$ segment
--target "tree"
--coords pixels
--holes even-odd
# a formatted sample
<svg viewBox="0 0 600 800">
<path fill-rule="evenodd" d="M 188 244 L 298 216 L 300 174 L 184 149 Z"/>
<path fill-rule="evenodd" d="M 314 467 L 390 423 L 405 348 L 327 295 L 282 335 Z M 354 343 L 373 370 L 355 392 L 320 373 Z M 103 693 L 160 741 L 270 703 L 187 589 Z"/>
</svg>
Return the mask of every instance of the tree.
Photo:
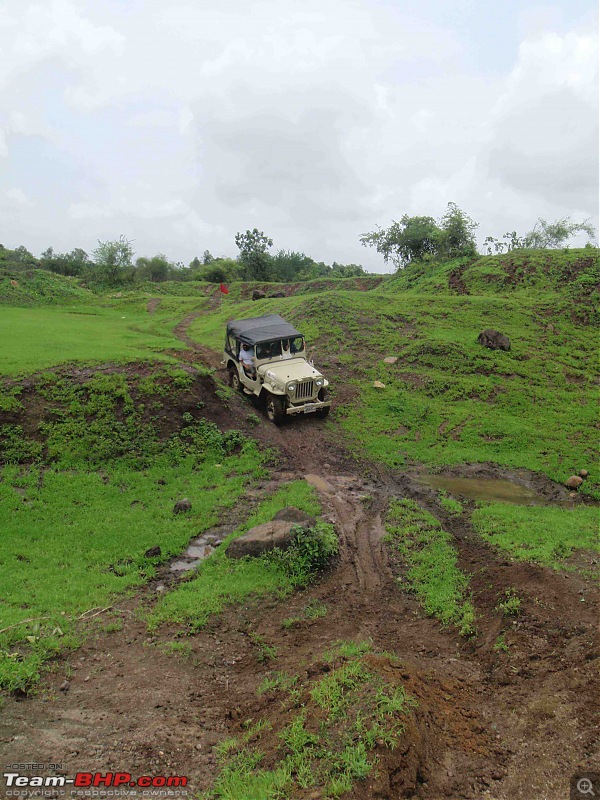
<svg viewBox="0 0 600 800">
<path fill-rule="evenodd" d="M 315 263 L 313 259 L 303 253 L 291 251 L 280 250 L 271 260 L 271 273 L 273 280 L 284 282 L 302 280 L 312 276 L 314 271 Z"/>
<path fill-rule="evenodd" d="M 239 260 L 243 267 L 245 279 L 267 281 L 271 276 L 271 257 L 267 249 L 273 246 L 273 240 L 255 227 L 252 231 L 248 230 L 243 234 L 238 232 L 235 237 L 235 242 L 240 251 Z"/>
<path fill-rule="evenodd" d="M 453 202 L 449 202 L 445 213 L 440 222 L 440 232 L 436 249 L 436 255 L 444 257 L 449 260 L 462 256 L 475 256 L 477 252 L 475 233 L 478 226 L 474 221 Z"/>
<path fill-rule="evenodd" d="M 53 248 L 50 247 L 40 255 L 40 262 L 42 267 L 57 274 L 68 276 L 82 276 L 90 266 L 90 261 L 86 252 L 80 248 L 76 248 L 69 253 L 54 253 Z"/>
<path fill-rule="evenodd" d="M 152 258 L 142 257 L 138 258 L 136 262 L 136 268 L 140 278 L 154 282 L 162 282 L 168 280 L 174 267 L 164 254 L 158 254 Z"/>
<path fill-rule="evenodd" d="M 100 283 L 110 286 L 118 286 L 133 278 L 133 271 L 132 260 L 134 252 L 132 247 L 133 243 L 121 235 L 118 240 L 103 242 L 99 241 L 98 246 L 93 253 L 95 279 Z"/>
<path fill-rule="evenodd" d="M 522 237 L 515 231 L 505 233 L 503 237 L 504 242 L 489 235 L 485 240 L 488 254 L 508 252 L 519 249 L 557 249 L 565 246 L 566 242 L 573 236 L 579 233 L 586 233 L 592 241 L 596 237 L 596 232 L 589 219 L 578 223 L 572 222 L 570 217 L 565 217 L 552 223 L 540 218 L 531 230 Z"/>
<path fill-rule="evenodd" d="M 349 264 L 345 265 L 334 261 L 331 267 L 331 277 L 344 278 L 359 277 L 367 274 L 363 267 L 361 265 L 353 264 Z"/>
<path fill-rule="evenodd" d="M 595 237 L 596 232 L 589 219 L 579 223 L 572 222 L 570 217 L 566 217 L 549 224 L 546 220 L 539 218 L 532 230 L 527 233 L 523 240 L 523 246 L 527 248 L 538 249 L 556 249 L 562 247 L 570 238 L 579 233 L 586 233 L 591 240 Z"/>
<path fill-rule="evenodd" d="M 361 235 L 360 240 L 364 246 L 374 246 L 387 262 L 391 260 L 399 269 L 413 262 L 421 262 L 432 258 L 447 259 L 476 254 L 475 230 L 478 225 L 464 213 L 455 203 L 449 202 L 445 213 L 439 222 L 429 216 L 410 216 L 405 213 L 399 222 L 393 221 L 391 227 Z"/>
<path fill-rule="evenodd" d="M 203 264 L 206 265 L 210 264 L 215 261 L 215 259 L 212 255 L 209 250 L 205 250 L 203 254 Z"/>
<path fill-rule="evenodd" d="M 399 270 L 412 262 L 424 260 L 428 256 L 434 255 L 441 231 L 433 218 L 428 216 L 420 216 L 410 217 L 404 214 L 399 222 L 393 221 L 389 228 L 364 234 L 359 237 L 363 246 L 375 247 L 378 253 L 382 254 L 386 263 L 391 260 Z"/>
</svg>

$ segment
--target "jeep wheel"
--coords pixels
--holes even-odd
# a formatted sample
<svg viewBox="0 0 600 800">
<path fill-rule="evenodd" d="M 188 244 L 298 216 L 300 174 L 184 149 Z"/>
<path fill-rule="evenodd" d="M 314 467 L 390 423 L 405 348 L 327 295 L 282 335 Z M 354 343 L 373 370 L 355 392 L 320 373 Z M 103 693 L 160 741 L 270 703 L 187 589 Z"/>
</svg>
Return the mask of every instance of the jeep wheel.
<svg viewBox="0 0 600 800">
<path fill-rule="evenodd" d="M 266 408 L 268 419 L 278 426 L 282 424 L 286 417 L 283 399 L 277 395 L 269 394 L 266 401 Z"/>
<path fill-rule="evenodd" d="M 235 367 L 231 366 L 228 371 L 229 371 L 229 386 L 236 391 L 242 391 L 242 385 L 240 380 L 239 375 Z"/>
<path fill-rule="evenodd" d="M 327 406 L 316 410 L 315 415 L 320 419 L 325 419 L 329 414 L 331 406 Z"/>
</svg>

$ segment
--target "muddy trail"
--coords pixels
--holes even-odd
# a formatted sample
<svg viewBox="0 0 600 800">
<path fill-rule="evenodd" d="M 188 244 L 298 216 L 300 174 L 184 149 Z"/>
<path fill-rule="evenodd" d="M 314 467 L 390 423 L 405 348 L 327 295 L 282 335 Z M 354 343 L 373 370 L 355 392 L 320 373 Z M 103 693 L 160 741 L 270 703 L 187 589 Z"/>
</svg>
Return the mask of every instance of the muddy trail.
<svg viewBox="0 0 600 800">
<path fill-rule="evenodd" d="M 258 410 L 259 424 L 251 427 L 243 423 L 253 407 L 242 395 L 233 397 L 215 419 L 220 425 L 226 417 L 278 454 L 272 477 L 249 492 L 247 509 L 287 480 L 305 478 L 320 494 L 324 518 L 335 524 L 342 546 L 339 561 L 318 583 L 281 601 L 275 597 L 228 609 L 199 633 L 185 638 L 190 650 L 186 657 L 168 654 L 168 645 L 179 631 L 166 625 L 150 635 L 142 619 L 163 592 L 180 579 L 165 565 L 159 577 L 139 593 L 89 623 L 90 635 L 81 649 L 57 661 L 37 697 L 7 697 L 0 722 L 0 756 L 5 762 L 59 762 L 63 771 L 126 771 L 137 774 L 187 775 L 194 791 L 208 790 L 215 778 L 217 759 L 215 748 L 220 740 L 240 733 L 246 720 L 279 713 L 271 699 L 256 692 L 259 684 L 274 670 L 309 676 L 329 670 L 322 654 L 338 640 L 371 641 L 375 650 L 394 653 L 400 665 L 380 659 L 379 667 L 396 676 L 419 703 L 397 748 L 376 747 L 379 767 L 345 798 L 489 798 L 511 800 L 568 798 L 571 775 L 600 768 L 596 727 L 600 646 L 597 635 L 598 594 L 591 582 L 573 573 L 556 573 L 541 567 L 505 560 L 475 534 L 466 515 L 451 518 L 438 503 L 436 492 L 409 476 L 355 458 L 342 446 L 332 423 L 306 417 L 276 429 Z M 469 640 L 425 615 L 414 597 L 398 586 L 405 567 L 384 541 L 384 516 L 391 498 L 413 498 L 436 516 L 453 536 L 461 569 L 469 574 L 477 616 L 477 636 Z M 218 355 L 195 344 L 186 333 L 194 314 L 178 325 L 178 335 L 192 350 L 186 357 L 222 370 Z M 522 597 L 522 614 L 509 622 L 497 609 L 499 600 L 510 587 Z M 328 614 L 289 628 L 281 625 L 286 618 L 299 617 L 309 601 L 325 604 Z M 278 653 L 269 663 L 262 663 L 257 652 L 257 636 Z M 106 630 L 106 615 L 123 622 L 120 630 Z M 502 632 L 510 652 L 493 648 Z M 235 528 L 238 520 L 230 518 L 218 530 Z M 322 797 L 308 791 L 300 797 Z"/>
</svg>

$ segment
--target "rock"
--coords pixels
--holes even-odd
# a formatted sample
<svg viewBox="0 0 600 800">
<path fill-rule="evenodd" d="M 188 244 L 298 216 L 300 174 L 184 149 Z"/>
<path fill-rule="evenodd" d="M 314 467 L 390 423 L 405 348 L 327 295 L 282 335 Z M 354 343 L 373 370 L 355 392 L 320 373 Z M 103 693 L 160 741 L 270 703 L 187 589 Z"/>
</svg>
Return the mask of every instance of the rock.
<svg viewBox="0 0 600 800">
<path fill-rule="evenodd" d="M 260 299 L 264 299 L 266 296 L 265 292 L 257 289 L 254 289 L 252 293 L 252 300 L 255 301 Z"/>
<path fill-rule="evenodd" d="M 146 558 L 150 558 L 157 557 L 161 555 L 161 546 L 157 545 L 150 548 L 146 551 L 144 555 Z"/>
<path fill-rule="evenodd" d="M 373 386 L 374 388 L 378 388 L 380 389 L 385 388 L 385 384 L 379 381 L 374 381 Z"/>
<path fill-rule="evenodd" d="M 66 692 L 68 691 L 70 687 L 70 683 L 68 680 L 64 680 L 58 689 L 62 692 Z"/>
<path fill-rule="evenodd" d="M 572 489 L 578 489 L 583 482 L 583 478 L 579 476 L 574 475 L 569 478 L 565 483 L 565 487 Z"/>
<path fill-rule="evenodd" d="M 191 511 L 192 505 L 188 498 L 184 498 L 177 501 L 173 509 L 173 514 L 185 513 Z"/>
<path fill-rule="evenodd" d="M 286 297 L 286 294 L 283 292 L 279 291 L 274 293 L 269 296 L 271 298 L 282 298 Z"/>
<path fill-rule="evenodd" d="M 291 545 L 294 537 L 292 530 L 298 523 L 286 520 L 272 520 L 272 521 L 256 526 L 228 545 L 226 552 L 230 558 L 242 558 L 246 556 L 259 556 L 263 553 L 276 548 L 284 550 Z"/>
<path fill-rule="evenodd" d="M 315 518 L 310 516 L 309 514 L 294 507 L 286 507 L 277 512 L 273 519 L 274 520 L 281 520 L 298 524 L 300 524 L 306 527 L 312 527 L 316 522 Z"/>
<path fill-rule="evenodd" d="M 393 356 L 388 357 L 384 358 L 384 363 L 389 364 L 393 364 L 397 362 L 398 358 Z"/>
<path fill-rule="evenodd" d="M 479 344 L 489 349 L 509 351 L 511 348 L 510 340 L 508 336 L 492 329 L 486 329 L 479 334 L 477 341 Z"/>
<path fill-rule="evenodd" d="M 588 470 L 584 469 L 581 469 L 579 472 L 579 476 L 582 478 L 587 478 L 589 474 Z"/>
</svg>

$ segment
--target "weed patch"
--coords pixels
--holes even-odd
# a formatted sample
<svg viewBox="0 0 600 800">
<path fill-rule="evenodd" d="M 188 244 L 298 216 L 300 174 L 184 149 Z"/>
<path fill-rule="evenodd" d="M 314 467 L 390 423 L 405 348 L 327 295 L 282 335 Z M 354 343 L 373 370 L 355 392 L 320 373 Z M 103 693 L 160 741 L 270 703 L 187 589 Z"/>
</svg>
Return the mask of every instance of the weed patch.
<svg viewBox="0 0 600 800">
<path fill-rule="evenodd" d="M 572 509 L 556 507 L 529 507 L 497 503 L 483 505 L 475 509 L 472 519 L 474 527 L 484 539 L 503 551 L 507 552 L 516 560 L 537 562 L 556 569 L 566 569 L 565 560 L 578 550 L 600 552 L 600 544 L 598 536 L 598 508 L 588 506 L 578 506 Z"/>
<path fill-rule="evenodd" d="M 331 652 L 331 669 L 324 676 L 302 680 L 297 676 L 274 673 L 264 681 L 258 692 L 262 694 L 268 692 L 280 702 L 277 725 L 265 718 L 246 723 L 248 730 L 218 747 L 220 771 L 211 790 L 204 797 L 208 799 L 249 800 L 296 796 L 310 790 L 313 796 L 336 799 L 367 778 L 378 765 L 374 750 L 378 746 L 395 747 L 404 731 L 405 723 L 417 704 L 399 681 L 399 674 L 386 655 L 372 652 L 371 646 L 351 648 L 338 645 Z"/>
<path fill-rule="evenodd" d="M 391 541 L 408 566 L 406 580 L 410 588 L 416 595 L 427 613 L 438 618 L 445 625 L 454 624 L 462 635 L 471 635 L 475 633 L 475 613 L 472 603 L 465 598 L 468 587 L 468 578 L 457 567 L 457 553 L 451 537 L 434 517 L 422 509 L 416 502 L 407 499 L 392 502 L 387 514 L 386 527 Z"/>
</svg>

